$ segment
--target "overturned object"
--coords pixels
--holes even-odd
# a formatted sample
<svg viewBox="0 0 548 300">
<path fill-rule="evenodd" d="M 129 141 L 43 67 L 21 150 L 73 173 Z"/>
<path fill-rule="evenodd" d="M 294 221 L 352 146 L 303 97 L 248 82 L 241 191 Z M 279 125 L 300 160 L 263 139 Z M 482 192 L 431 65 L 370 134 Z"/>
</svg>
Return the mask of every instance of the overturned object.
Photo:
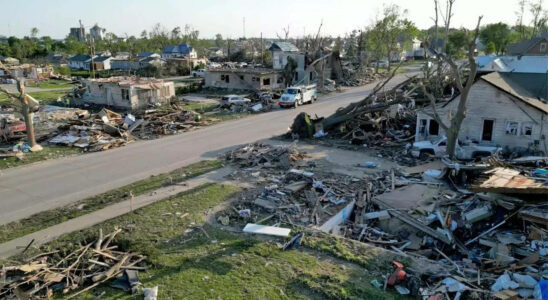
<svg viewBox="0 0 548 300">
<path fill-rule="evenodd" d="M 249 233 L 260 234 L 270 235 L 283 237 L 287 237 L 292 229 L 287 228 L 283 228 L 271 226 L 260 225 L 258 224 L 249 223 L 244 227 L 243 232 Z"/>
</svg>

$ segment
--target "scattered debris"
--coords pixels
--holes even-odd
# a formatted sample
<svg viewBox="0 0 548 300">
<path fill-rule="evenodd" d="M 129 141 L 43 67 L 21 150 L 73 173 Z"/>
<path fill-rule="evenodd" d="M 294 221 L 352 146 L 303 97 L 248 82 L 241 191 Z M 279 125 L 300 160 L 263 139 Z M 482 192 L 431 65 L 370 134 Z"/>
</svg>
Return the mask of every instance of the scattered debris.
<svg viewBox="0 0 548 300">
<path fill-rule="evenodd" d="M 66 295 L 65 299 L 70 299 L 100 284 L 118 276 L 124 273 L 125 280 L 118 278 L 115 283 L 123 283 L 129 291 L 136 292 L 139 285 L 137 271 L 145 268 L 136 266 L 146 258 L 140 254 L 117 251 L 117 246 L 111 244 L 115 237 L 122 229 L 118 229 L 104 236 L 100 230 L 97 240 L 74 250 L 60 249 L 37 255 L 31 258 L 24 264 L 8 266 L 4 265 L 0 271 L 0 277 L 2 281 L 0 288 L 0 299 L 12 299 L 16 297 L 20 299 L 50 298 L 54 292 L 61 292 Z"/>
</svg>

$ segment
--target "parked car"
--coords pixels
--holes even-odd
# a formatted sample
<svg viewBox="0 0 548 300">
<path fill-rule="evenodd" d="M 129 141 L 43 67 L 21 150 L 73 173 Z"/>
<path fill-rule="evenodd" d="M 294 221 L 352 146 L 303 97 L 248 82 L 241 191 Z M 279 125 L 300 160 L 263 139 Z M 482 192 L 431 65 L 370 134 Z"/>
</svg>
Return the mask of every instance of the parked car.
<svg viewBox="0 0 548 300">
<path fill-rule="evenodd" d="M 221 108 L 229 108 L 235 105 L 240 105 L 248 103 L 252 102 L 251 101 L 250 99 L 242 97 L 243 96 L 233 95 L 226 95 L 221 98 L 220 105 Z"/>
<path fill-rule="evenodd" d="M 502 151 L 502 148 L 498 147 L 474 145 L 476 144 L 469 145 L 465 145 L 458 140 L 457 143 L 455 152 L 457 159 L 470 160 L 493 155 L 498 154 Z M 434 141 L 422 141 L 413 143 L 411 151 L 412 156 L 424 158 L 428 155 L 433 155 L 439 157 L 446 156 L 447 138 L 443 136 Z"/>
<path fill-rule="evenodd" d="M 193 70 L 191 73 L 192 76 L 195 77 L 204 77 L 205 75 L 205 71 L 207 70 L 203 69 L 199 69 L 197 70 Z"/>
<path fill-rule="evenodd" d="M 390 63 L 386 60 L 381 60 L 379 61 L 374 61 L 370 63 L 371 68 L 372 67 L 376 67 L 378 64 L 378 67 L 385 68 L 387 68 L 389 64 Z"/>
<path fill-rule="evenodd" d="M 314 85 L 298 86 L 288 87 L 284 93 L 280 98 L 278 104 L 282 107 L 296 107 L 303 104 L 307 103 L 311 103 L 317 100 L 316 89 L 316 85 L 312 84 Z"/>
<path fill-rule="evenodd" d="M 249 65 L 245 62 L 239 62 L 235 65 L 239 68 L 245 68 Z"/>
</svg>

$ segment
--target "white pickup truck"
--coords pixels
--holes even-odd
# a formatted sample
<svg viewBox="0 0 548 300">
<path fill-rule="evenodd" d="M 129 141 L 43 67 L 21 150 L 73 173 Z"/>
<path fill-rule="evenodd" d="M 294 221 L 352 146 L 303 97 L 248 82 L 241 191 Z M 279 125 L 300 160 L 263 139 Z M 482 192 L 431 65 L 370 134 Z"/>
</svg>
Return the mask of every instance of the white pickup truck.
<svg viewBox="0 0 548 300">
<path fill-rule="evenodd" d="M 411 150 L 411 156 L 423 158 L 431 155 L 441 157 L 446 155 L 447 142 L 447 138 L 444 136 L 432 142 L 430 141 L 422 141 L 413 143 Z M 497 154 L 503 149 L 501 148 L 488 146 L 470 145 L 464 145 L 457 139 L 456 156 L 458 159 L 467 160 L 475 159 L 481 157 L 485 157 Z"/>
</svg>

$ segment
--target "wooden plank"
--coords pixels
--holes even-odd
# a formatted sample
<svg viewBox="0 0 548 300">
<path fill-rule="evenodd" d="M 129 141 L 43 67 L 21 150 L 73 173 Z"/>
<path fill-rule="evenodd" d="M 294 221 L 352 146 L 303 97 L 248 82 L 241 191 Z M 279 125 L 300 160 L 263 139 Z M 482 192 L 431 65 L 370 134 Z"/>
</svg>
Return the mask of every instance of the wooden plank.
<svg viewBox="0 0 548 300">
<path fill-rule="evenodd" d="M 257 224 L 249 223 L 244 227 L 243 232 L 257 234 L 261 234 L 277 236 L 286 237 L 288 236 L 291 230 L 291 229 L 287 228 L 283 228 L 270 226 L 261 225 Z"/>
</svg>

